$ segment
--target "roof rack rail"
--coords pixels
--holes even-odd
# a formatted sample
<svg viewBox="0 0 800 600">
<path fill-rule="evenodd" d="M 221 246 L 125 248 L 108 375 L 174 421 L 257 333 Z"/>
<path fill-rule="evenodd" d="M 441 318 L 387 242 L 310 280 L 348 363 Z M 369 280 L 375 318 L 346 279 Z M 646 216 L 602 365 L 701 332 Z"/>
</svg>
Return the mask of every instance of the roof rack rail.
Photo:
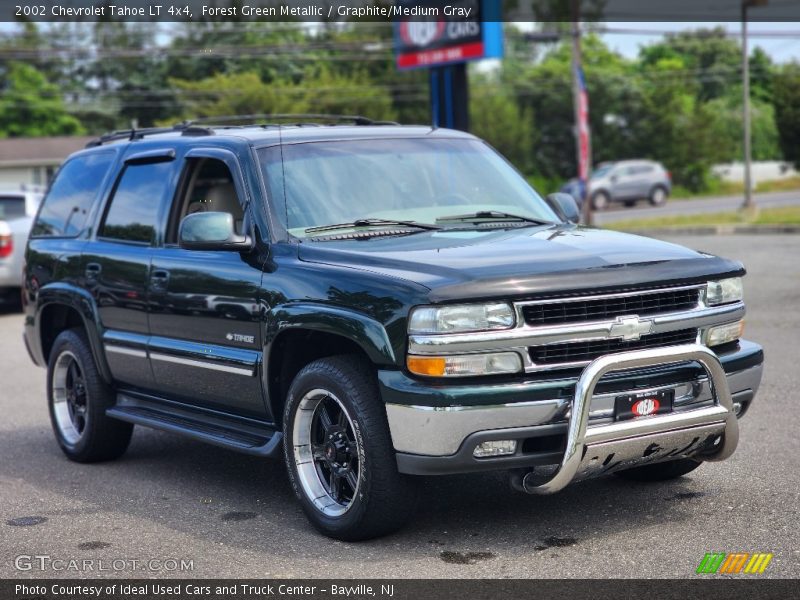
<svg viewBox="0 0 800 600">
<path fill-rule="evenodd" d="M 230 115 L 205 117 L 185 121 L 178 126 L 187 127 L 199 124 L 211 125 L 216 124 L 234 123 L 240 121 L 254 122 L 259 121 L 267 121 L 260 126 L 268 125 L 270 121 L 297 121 L 297 125 L 302 125 L 304 120 L 318 120 L 338 122 L 351 122 L 356 125 L 400 125 L 396 122 L 384 120 L 373 120 L 367 117 L 356 115 L 347 115 L 316 113 L 267 113 L 263 114 Z"/>
<path fill-rule="evenodd" d="M 155 127 L 136 129 L 119 130 L 104 134 L 97 138 L 92 140 L 86 144 L 87 148 L 99 146 L 114 141 L 125 139 L 132 141 L 142 139 L 148 135 L 179 131 L 185 130 L 188 126 L 187 124 L 184 128 L 183 124 L 170 127 Z"/>
</svg>

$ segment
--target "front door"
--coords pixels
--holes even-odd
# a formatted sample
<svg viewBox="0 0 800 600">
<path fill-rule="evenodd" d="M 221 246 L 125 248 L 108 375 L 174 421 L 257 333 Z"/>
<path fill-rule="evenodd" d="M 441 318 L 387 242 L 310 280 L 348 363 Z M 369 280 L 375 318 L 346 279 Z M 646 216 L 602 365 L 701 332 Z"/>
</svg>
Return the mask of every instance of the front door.
<svg viewBox="0 0 800 600">
<path fill-rule="evenodd" d="M 253 256 L 236 252 L 183 250 L 178 245 L 178 225 L 185 215 L 201 211 L 230 212 L 238 228 L 245 228 L 245 199 L 243 182 L 233 155 L 223 150 L 215 149 L 203 151 L 193 150 L 184 158 L 182 181 L 169 216 L 163 246 L 154 250 L 151 264 L 149 301 L 151 334 L 149 348 L 156 389 L 170 398 L 208 408 L 259 418 L 265 416 L 260 374 L 262 354 L 261 348 L 259 292 L 262 269 Z"/>
</svg>

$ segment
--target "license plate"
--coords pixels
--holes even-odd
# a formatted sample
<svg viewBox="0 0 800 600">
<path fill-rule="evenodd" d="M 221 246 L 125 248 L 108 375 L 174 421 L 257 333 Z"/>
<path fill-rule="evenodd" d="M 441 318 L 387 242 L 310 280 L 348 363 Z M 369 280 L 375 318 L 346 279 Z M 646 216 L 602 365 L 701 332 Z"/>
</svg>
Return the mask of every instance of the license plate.
<svg viewBox="0 0 800 600">
<path fill-rule="evenodd" d="M 661 391 L 635 393 L 617 396 L 615 399 L 615 420 L 627 420 L 650 415 L 667 413 L 673 411 L 674 390 L 659 390 Z"/>
</svg>

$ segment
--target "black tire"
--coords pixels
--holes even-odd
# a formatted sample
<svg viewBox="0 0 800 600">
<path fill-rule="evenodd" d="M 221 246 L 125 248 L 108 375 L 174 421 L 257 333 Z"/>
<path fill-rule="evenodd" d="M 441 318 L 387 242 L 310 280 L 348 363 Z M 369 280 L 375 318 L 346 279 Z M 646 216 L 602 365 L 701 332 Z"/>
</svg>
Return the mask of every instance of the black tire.
<svg viewBox="0 0 800 600">
<path fill-rule="evenodd" d="M 662 206 L 666 204 L 668 196 L 667 190 L 662 186 L 655 186 L 651 191 L 649 197 L 650 204 L 653 206 Z"/>
<path fill-rule="evenodd" d="M 115 394 L 100 376 L 88 341 L 83 330 L 71 329 L 63 332 L 56 338 L 49 358 L 47 378 L 48 402 L 51 421 L 57 442 L 66 456 L 75 462 L 88 463 L 117 459 L 127 450 L 134 425 L 106 417 L 105 410 L 114 403 Z M 57 391 L 54 382 L 59 383 L 63 373 L 67 383 Z M 70 375 L 69 369 L 73 362 L 77 369 Z M 74 408 L 70 408 L 70 393 L 72 395 Z M 72 385 L 72 392 L 67 388 Z"/>
<path fill-rule="evenodd" d="M 610 206 L 611 199 L 608 193 L 604 191 L 599 191 L 591 196 L 592 208 L 596 211 L 600 211 L 604 210 Z"/>
<path fill-rule="evenodd" d="M 698 468 L 703 463 L 690 459 L 680 459 L 677 460 L 643 466 L 617 472 L 616 475 L 626 480 L 642 482 L 652 482 L 665 481 L 678 478 L 691 472 Z"/>
<path fill-rule="evenodd" d="M 414 481 L 398 472 L 384 406 L 380 398 L 375 373 L 367 361 L 356 355 L 343 355 L 316 360 L 301 370 L 290 386 L 284 412 L 285 457 L 291 485 L 306 515 L 316 529 L 327 536 L 344 541 L 358 541 L 382 536 L 401 528 L 414 509 L 415 501 Z M 333 483 L 331 472 L 343 465 L 347 468 L 348 458 L 330 460 L 330 432 L 340 426 L 345 428 L 344 440 L 357 447 L 346 446 L 350 459 L 351 481 Z M 335 426 L 329 411 L 339 410 Z M 320 410 L 328 415 L 327 422 L 318 416 Z M 324 444 L 313 441 L 321 435 Z M 344 495 L 338 504 L 333 497 Z M 318 496 L 319 492 L 328 493 L 327 497 Z M 338 493 L 331 492 L 334 485 Z M 341 514 L 329 513 L 343 510 Z"/>
</svg>

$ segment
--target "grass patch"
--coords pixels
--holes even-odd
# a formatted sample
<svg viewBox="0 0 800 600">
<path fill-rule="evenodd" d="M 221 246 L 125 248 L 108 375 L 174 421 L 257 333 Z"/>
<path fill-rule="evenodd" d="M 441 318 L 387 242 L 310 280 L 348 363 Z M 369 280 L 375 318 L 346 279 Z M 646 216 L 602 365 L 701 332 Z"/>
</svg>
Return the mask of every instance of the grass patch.
<svg viewBox="0 0 800 600">
<path fill-rule="evenodd" d="M 609 224 L 606 228 L 625 231 L 642 229 L 691 227 L 744 224 L 751 225 L 800 225 L 800 206 L 788 206 L 776 208 L 763 209 L 754 217 L 749 217 L 741 212 L 732 212 L 685 215 L 622 221 Z"/>
<path fill-rule="evenodd" d="M 681 186 L 675 186 L 672 191 L 670 198 L 679 200 L 716 196 L 732 196 L 744 194 L 744 186 L 742 182 L 727 182 L 719 180 L 712 180 L 708 189 L 697 192 L 689 190 Z M 761 193 L 800 190 L 800 176 L 795 176 L 784 179 L 764 181 L 757 183 L 755 188 L 754 193 Z"/>
</svg>

